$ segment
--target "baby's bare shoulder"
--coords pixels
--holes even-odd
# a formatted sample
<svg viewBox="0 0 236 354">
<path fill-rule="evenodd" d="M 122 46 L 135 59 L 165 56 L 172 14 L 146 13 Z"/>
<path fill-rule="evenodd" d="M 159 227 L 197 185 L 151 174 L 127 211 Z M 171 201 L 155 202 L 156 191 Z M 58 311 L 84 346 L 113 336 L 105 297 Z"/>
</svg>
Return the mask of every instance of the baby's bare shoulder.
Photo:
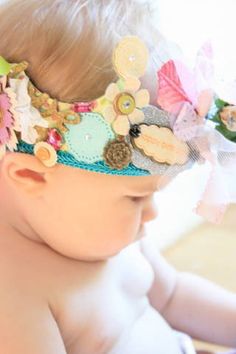
<svg viewBox="0 0 236 354">
<path fill-rule="evenodd" d="M 85 264 L 65 257 L 52 250 L 47 246 L 36 243 L 32 241 L 18 240 L 14 241 L 6 238 L 4 239 L 0 237 L 0 280 L 1 284 L 0 291 L 0 310 L 1 316 L 0 325 L 2 336 L 8 337 L 7 331 L 9 331 L 9 341 L 0 340 L 5 346 L 5 354 L 16 352 L 12 346 L 15 343 L 9 342 L 13 335 L 17 338 L 16 342 L 19 348 L 26 341 L 30 338 L 24 338 L 27 332 L 38 348 L 40 353 L 54 353 L 54 348 L 42 349 L 43 343 L 46 345 L 46 336 L 50 335 L 49 343 L 53 343 L 58 342 L 58 348 L 55 353 L 65 353 L 63 345 L 63 341 L 67 340 L 64 331 L 60 334 L 61 329 L 60 326 L 64 324 L 63 314 L 65 309 L 72 307 L 71 300 L 74 296 L 80 294 L 80 289 L 84 282 L 88 282 L 92 272 Z M 31 348 L 27 349 L 22 347 L 22 353 L 37 353 Z M 44 339 L 37 335 L 37 332 L 42 333 Z"/>
<path fill-rule="evenodd" d="M 127 248 L 108 262 L 80 262 L 60 255 L 46 246 L 37 244 L 33 242 L 3 242 L 0 237 L 0 268 L 1 294 L 0 298 L 4 298 L 5 305 L 2 301 L 1 307 L 8 308 L 11 313 L 10 317 L 14 319 L 21 318 L 22 323 L 34 329 L 37 322 L 47 324 L 52 330 L 52 336 L 57 337 L 59 327 L 62 338 L 58 339 L 59 343 L 63 338 L 66 348 L 76 339 L 83 330 L 91 325 L 89 314 L 93 305 L 94 310 L 104 308 L 103 315 L 109 317 L 109 313 L 106 314 L 106 298 L 113 298 L 115 293 L 120 293 L 119 288 L 126 289 L 128 298 L 130 298 L 130 291 L 137 299 L 137 294 L 144 296 L 152 281 L 152 275 L 142 257 L 137 244 Z M 139 273 L 145 269 L 145 282 L 141 281 Z M 122 291 L 123 297 L 121 302 L 125 307 L 126 301 L 126 294 Z M 130 289 L 130 284 L 136 284 L 136 289 Z"/>
<path fill-rule="evenodd" d="M 28 354 L 32 353 L 49 354 L 57 353 L 64 354 L 66 353 L 63 341 L 57 323 L 50 305 L 50 296 L 52 288 L 56 292 L 56 281 L 52 282 L 55 277 L 56 263 L 46 250 L 41 247 L 37 247 L 30 242 L 15 242 L 6 238 L 0 240 L 0 280 L 1 284 L 0 291 L 0 314 L 0 335 L 1 349 L 5 354 L 20 353 Z M 61 264 L 58 260 L 57 265 Z"/>
<path fill-rule="evenodd" d="M 1 288 L 5 287 L 9 289 L 12 287 L 18 290 L 18 296 L 24 292 L 36 297 L 42 296 L 46 298 L 48 294 L 52 294 L 59 291 L 62 292 L 64 288 L 71 285 L 75 282 L 76 277 L 81 279 L 84 271 L 83 263 L 63 256 L 58 253 L 45 244 L 40 244 L 34 241 L 18 238 L 15 240 L 0 237 L 0 274 Z"/>
</svg>

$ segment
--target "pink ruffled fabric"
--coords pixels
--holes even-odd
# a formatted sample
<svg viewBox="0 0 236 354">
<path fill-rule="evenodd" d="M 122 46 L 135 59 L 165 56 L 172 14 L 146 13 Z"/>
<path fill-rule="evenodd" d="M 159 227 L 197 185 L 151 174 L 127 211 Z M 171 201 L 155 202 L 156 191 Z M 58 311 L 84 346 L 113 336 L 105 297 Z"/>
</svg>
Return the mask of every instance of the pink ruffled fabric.
<svg viewBox="0 0 236 354">
<path fill-rule="evenodd" d="M 204 192 L 195 209 L 195 212 L 209 221 L 217 224 L 221 223 L 224 214 L 228 205 L 232 203 L 236 203 L 236 144 L 228 140 L 215 129 L 212 122 L 208 122 L 202 127 L 198 129 L 197 136 L 193 139 L 200 152 L 201 156 L 211 167 L 210 175 L 206 183 Z"/>
</svg>

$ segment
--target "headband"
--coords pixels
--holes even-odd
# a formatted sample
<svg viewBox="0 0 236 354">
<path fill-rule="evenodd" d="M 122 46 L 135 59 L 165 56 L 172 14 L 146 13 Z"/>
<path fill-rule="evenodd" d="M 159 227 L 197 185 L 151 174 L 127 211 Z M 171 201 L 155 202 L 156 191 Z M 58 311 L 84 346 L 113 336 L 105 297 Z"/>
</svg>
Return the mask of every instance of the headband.
<svg viewBox="0 0 236 354">
<path fill-rule="evenodd" d="M 18 63 L 9 63 L 0 56 L 0 160 L 7 150 L 33 154 L 47 167 L 51 167 L 58 163 L 106 174 L 134 176 L 160 175 L 173 177 L 182 171 L 191 168 L 194 163 L 211 163 L 212 172 L 202 199 L 195 211 L 214 223 L 221 219 L 225 206 L 232 201 L 225 190 L 222 198 L 217 190 L 215 176 L 222 177 L 222 173 L 230 173 L 235 165 L 236 145 L 236 111 L 234 106 L 214 96 L 210 83 L 213 73 L 211 62 L 211 51 L 209 46 L 203 47 L 198 56 L 196 68 L 192 71 L 179 61 L 171 59 L 165 62 L 157 72 L 159 86 L 155 105 L 151 105 L 149 91 L 141 86 L 140 78 L 145 74 L 149 55 L 147 47 L 138 36 L 126 36 L 115 46 L 112 59 L 114 69 L 118 77 L 117 81 L 109 84 L 103 96 L 89 102 L 62 102 L 39 90 L 30 79 L 26 72 L 29 64 L 25 61 Z"/>
</svg>

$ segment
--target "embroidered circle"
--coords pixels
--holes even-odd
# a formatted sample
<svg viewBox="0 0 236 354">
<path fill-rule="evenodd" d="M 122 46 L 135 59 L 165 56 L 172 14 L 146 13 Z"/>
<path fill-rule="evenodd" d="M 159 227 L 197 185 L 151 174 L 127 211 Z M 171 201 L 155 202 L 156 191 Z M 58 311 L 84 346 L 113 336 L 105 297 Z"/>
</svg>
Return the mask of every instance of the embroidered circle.
<svg viewBox="0 0 236 354">
<path fill-rule="evenodd" d="M 103 159 L 103 151 L 108 141 L 114 139 L 115 135 L 109 124 L 104 120 L 100 114 L 96 113 L 81 113 L 81 119 L 80 124 L 76 125 L 68 125 L 68 130 L 65 134 L 64 137 L 70 153 L 79 161 L 82 161 L 88 163 L 93 163 L 99 161 Z"/>
</svg>

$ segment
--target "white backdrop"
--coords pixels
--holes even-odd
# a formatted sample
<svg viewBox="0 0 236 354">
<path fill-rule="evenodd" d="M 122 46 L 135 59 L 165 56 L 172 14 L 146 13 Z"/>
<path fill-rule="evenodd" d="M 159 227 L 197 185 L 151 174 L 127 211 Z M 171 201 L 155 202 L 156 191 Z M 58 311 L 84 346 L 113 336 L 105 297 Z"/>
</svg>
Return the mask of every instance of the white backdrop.
<svg viewBox="0 0 236 354">
<path fill-rule="evenodd" d="M 236 78 L 236 65 L 235 30 L 236 0 L 154 0 L 153 2 L 159 4 L 159 18 L 160 28 L 166 36 L 180 44 L 189 59 L 193 60 L 196 51 L 207 38 L 211 39 L 213 44 L 215 55 L 215 64 L 217 72 L 224 78 Z"/>
</svg>

